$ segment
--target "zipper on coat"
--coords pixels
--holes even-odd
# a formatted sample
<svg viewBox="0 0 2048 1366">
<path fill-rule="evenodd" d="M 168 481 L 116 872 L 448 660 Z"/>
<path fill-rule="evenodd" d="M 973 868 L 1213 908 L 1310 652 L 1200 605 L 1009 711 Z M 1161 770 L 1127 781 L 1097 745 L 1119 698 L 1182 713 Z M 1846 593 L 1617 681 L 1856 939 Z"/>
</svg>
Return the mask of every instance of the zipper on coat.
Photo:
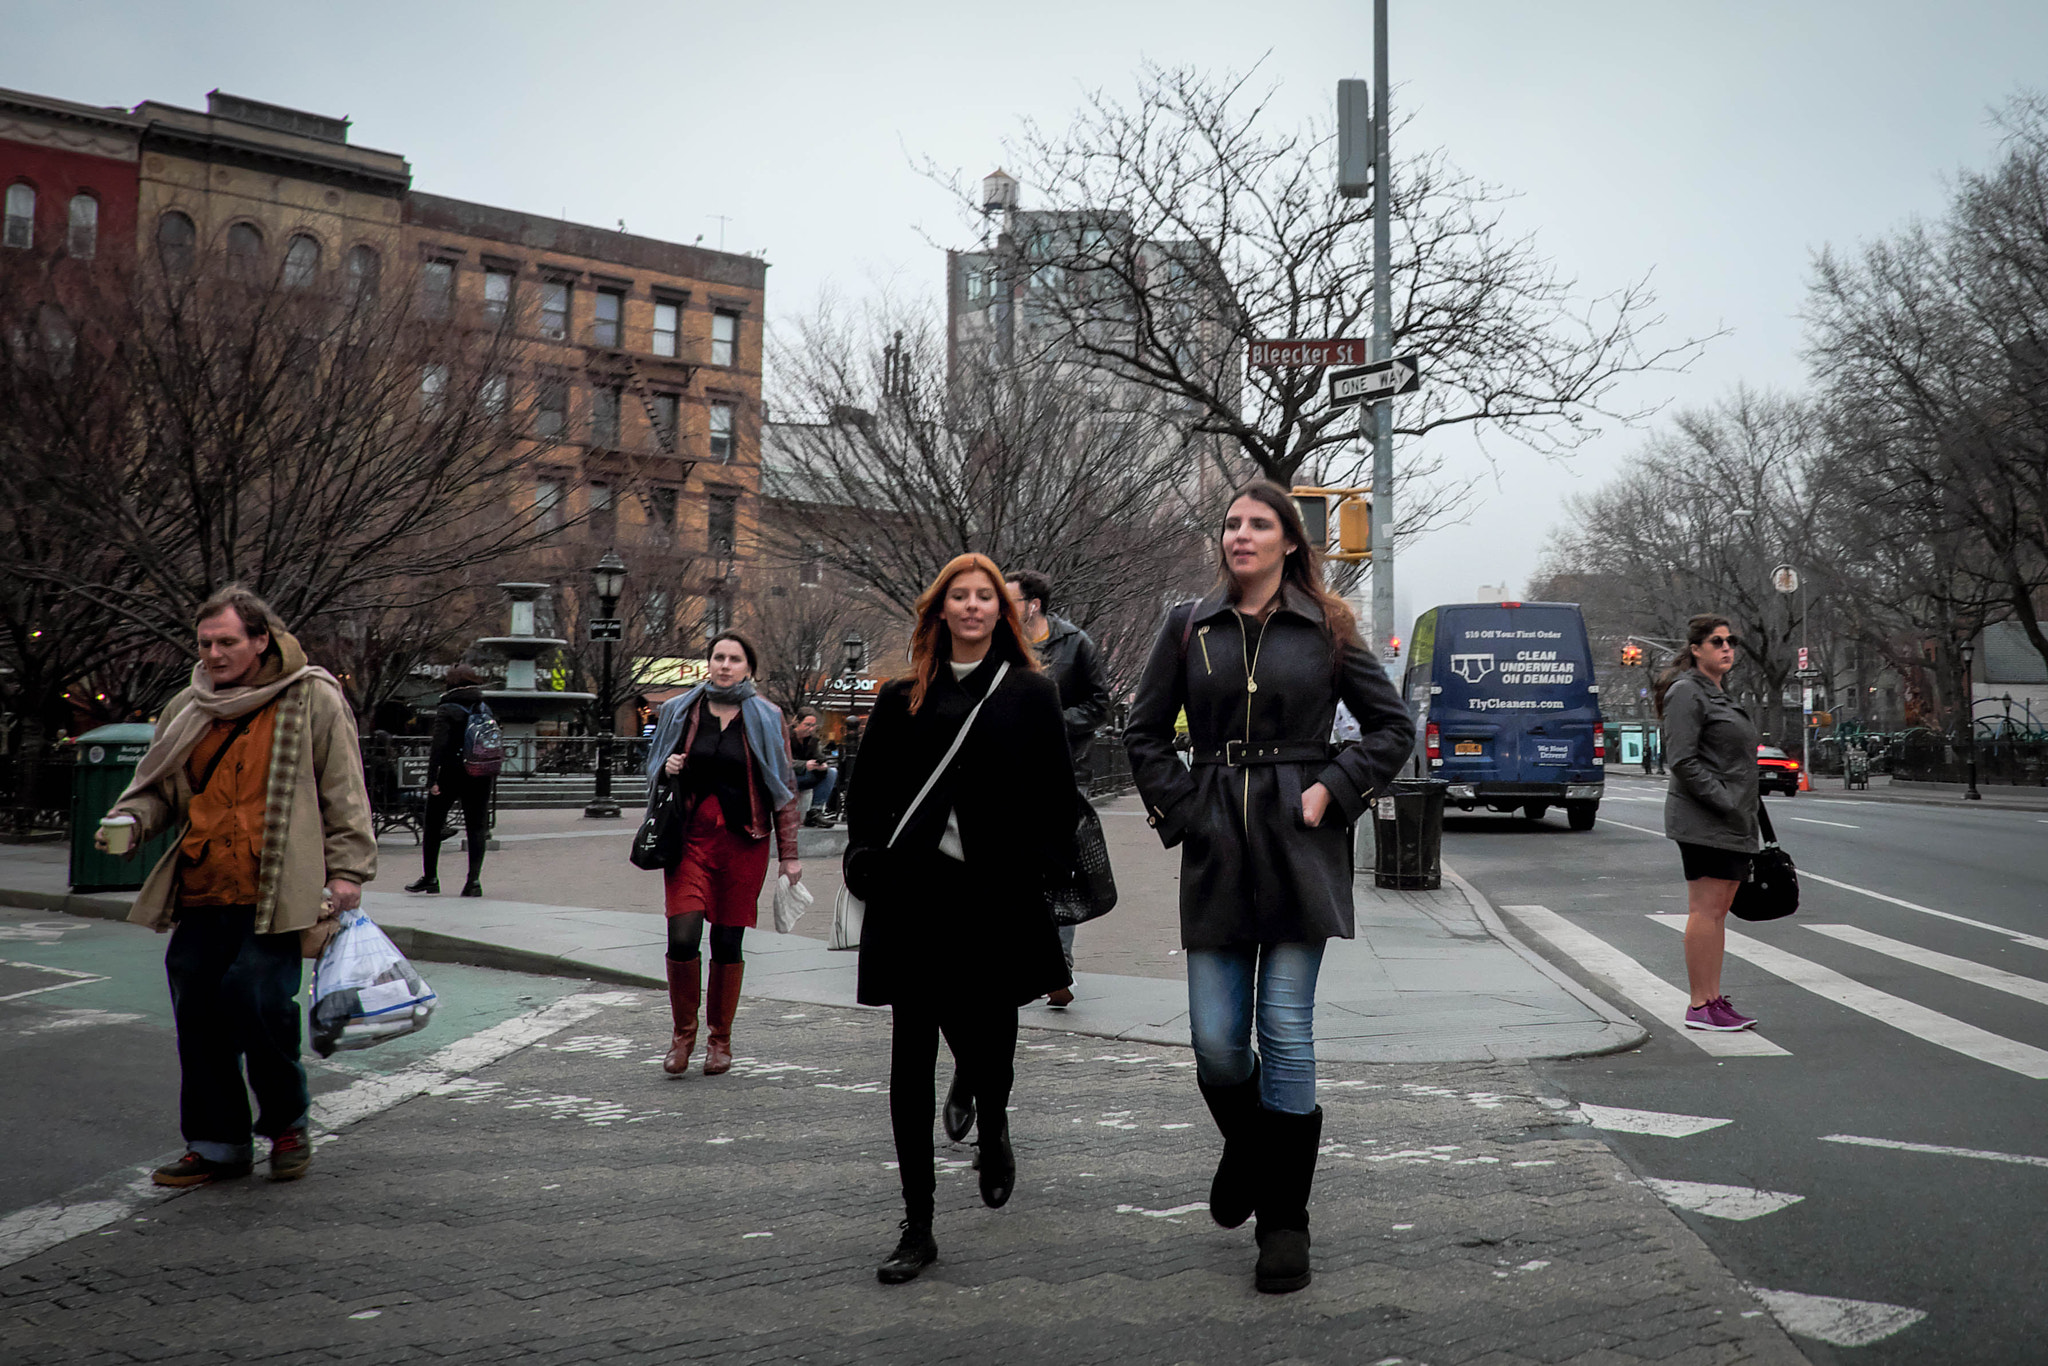
<svg viewBox="0 0 2048 1366">
<path fill-rule="evenodd" d="M 1206 646 L 1206 638 L 1210 628 L 1207 624 L 1200 628 L 1198 635 L 1205 666 L 1205 676 L 1213 673 Z"/>
</svg>

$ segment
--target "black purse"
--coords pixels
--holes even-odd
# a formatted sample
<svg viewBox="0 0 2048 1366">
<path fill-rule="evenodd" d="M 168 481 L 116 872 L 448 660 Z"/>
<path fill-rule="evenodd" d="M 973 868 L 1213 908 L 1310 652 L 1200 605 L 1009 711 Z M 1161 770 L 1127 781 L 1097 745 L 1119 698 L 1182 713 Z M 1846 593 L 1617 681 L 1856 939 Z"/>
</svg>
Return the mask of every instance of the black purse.
<svg viewBox="0 0 2048 1366">
<path fill-rule="evenodd" d="M 1765 846 L 1751 861 L 1749 874 L 1739 886 L 1730 909 L 1732 916 L 1745 921 L 1767 921 L 1790 916 L 1796 912 L 1799 902 L 1799 891 L 1795 865 L 1790 855 L 1779 846 L 1769 816 L 1759 796 L 1759 820 Z"/>
<path fill-rule="evenodd" d="M 1058 925 L 1077 925 L 1104 916 L 1116 906 L 1118 897 L 1099 815 L 1091 803 L 1077 794 L 1078 811 L 1073 865 L 1046 895 L 1053 920 Z"/>
<path fill-rule="evenodd" d="M 648 870 L 666 870 L 680 863 L 689 811 L 684 799 L 683 784 L 665 774 L 659 777 L 642 823 L 634 838 L 628 858 L 634 866 Z"/>
</svg>

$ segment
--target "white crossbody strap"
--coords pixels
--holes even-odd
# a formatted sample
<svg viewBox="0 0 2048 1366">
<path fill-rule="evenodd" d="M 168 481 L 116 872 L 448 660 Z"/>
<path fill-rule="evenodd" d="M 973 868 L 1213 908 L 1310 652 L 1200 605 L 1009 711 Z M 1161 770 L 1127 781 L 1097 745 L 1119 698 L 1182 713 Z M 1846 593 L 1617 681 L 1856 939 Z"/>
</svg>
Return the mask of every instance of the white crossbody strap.
<svg viewBox="0 0 2048 1366">
<path fill-rule="evenodd" d="M 887 847 L 892 847 L 924 800 L 928 796 L 943 772 L 954 758 L 984 703 L 1000 686 L 1009 668 L 1008 661 L 1003 661 L 983 696 L 969 712 L 944 755 L 906 810 L 890 839 Z"/>
</svg>

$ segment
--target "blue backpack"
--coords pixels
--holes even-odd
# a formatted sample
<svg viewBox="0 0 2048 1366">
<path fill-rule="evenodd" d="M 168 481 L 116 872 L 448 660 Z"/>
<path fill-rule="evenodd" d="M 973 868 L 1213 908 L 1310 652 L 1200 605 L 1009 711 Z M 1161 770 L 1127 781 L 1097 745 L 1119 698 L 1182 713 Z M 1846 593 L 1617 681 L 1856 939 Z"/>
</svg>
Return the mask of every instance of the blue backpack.
<svg viewBox="0 0 2048 1366">
<path fill-rule="evenodd" d="M 481 703 L 470 711 L 461 746 L 461 758 L 465 771 L 472 777 L 492 777 L 498 775 L 502 767 L 504 748 L 500 726 L 487 703 Z"/>
</svg>

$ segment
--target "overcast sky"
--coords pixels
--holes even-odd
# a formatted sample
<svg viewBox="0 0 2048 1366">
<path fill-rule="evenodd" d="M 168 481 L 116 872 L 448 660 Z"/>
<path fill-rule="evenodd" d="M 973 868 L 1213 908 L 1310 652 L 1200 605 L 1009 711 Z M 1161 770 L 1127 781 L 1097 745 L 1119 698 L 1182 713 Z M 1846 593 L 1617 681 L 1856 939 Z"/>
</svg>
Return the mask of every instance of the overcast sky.
<svg viewBox="0 0 2048 1366">
<path fill-rule="evenodd" d="M 353 141 L 409 157 L 418 189 L 686 242 L 767 253 L 770 318 L 804 312 L 822 292 L 939 291 L 943 243 L 971 243 L 949 205 L 909 164 L 925 155 L 972 178 L 994 168 L 1021 119 L 1063 125 L 1087 88 L 1127 89 L 1141 60 L 1241 70 L 1256 62 L 1279 88 L 1274 117 L 1290 122 L 1328 111 L 1338 77 L 1371 75 L 1371 5 L 1362 0 L 966 3 L 482 3 L 313 5 L 272 0 L 0 0 L 0 84 L 90 103 L 129 106 L 148 98 L 200 108 L 210 88 L 354 119 Z M 1940 212 L 1948 178 L 1995 155 L 1988 110 L 2029 85 L 2048 89 L 2048 7 L 2037 0 L 1778 0 L 1768 3 L 1393 0 L 1390 61 L 1410 148 L 1439 145 L 1463 168 L 1518 193 L 1509 217 L 1592 294 L 1652 271 L 1672 338 L 1729 330 L 1688 374 L 1640 380 L 1623 397 L 1632 404 L 1704 405 L 1737 384 L 1798 388 L 1801 302 L 1811 256 Z M 1613 429 L 1564 466 L 1494 442 L 1500 474 L 1467 524 L 1437 533 L 1405 556 L 1398 577 L 1401 617 L 1502 581 L 1522 592 L 1566 493 L 1594 485 L 1625 463 L 1644 432 Z"/>
</svg>

